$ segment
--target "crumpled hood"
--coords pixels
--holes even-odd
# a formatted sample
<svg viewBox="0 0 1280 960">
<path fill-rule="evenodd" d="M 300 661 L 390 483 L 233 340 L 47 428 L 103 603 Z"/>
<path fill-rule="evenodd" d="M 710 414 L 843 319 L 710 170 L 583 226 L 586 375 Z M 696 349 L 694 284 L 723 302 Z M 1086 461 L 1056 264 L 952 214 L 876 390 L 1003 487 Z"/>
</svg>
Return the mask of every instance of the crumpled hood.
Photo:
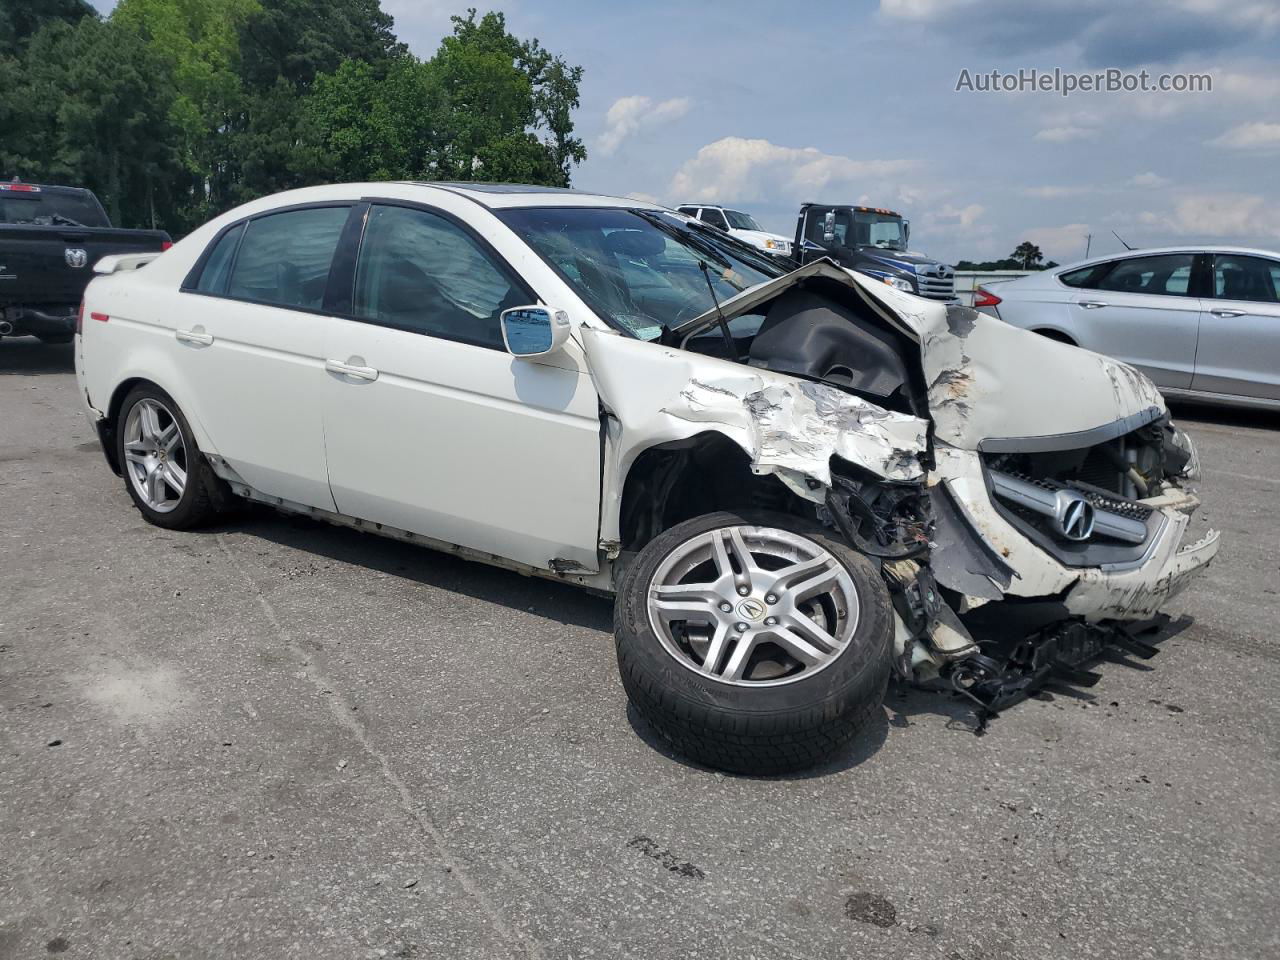
<svg viewBox="0 0 1280 960">
<path fill-rule="evenodd" d="M 1125 363 L 1021 329 L 964 306 L 943 304 L 906 294 L 855 274 L 851 277 L 862 291 L 904 324 L 921 345 L 921 357 L 936 438 L 961 449 L 976 449 L 985 439 L 1050 438 L 1060 449 L 1070 449 L 1073 435 L 1165 408 L 1163 399 L 1150 379 Z"/>
<path fill-rule="evenodd" d="M 967 307 L 936 302 L 896 290 L 872 278 L 824 259 L 815 261 L 774 280 L 756 286 L 720 305 L 726 317 L 737 316 L 810 276 L 821 276 L 853 287 L 883 320 L 918 342 L 935 439 L 961 449 L 975 450 L 984 439 L 1047 438 L 1059 449 L 1071 449 L 1072 435 L 1165 409 L 1163 399 L 1149 378 L 1124 363 L 1026 331 Z M 681 324 L 676 331 L 684 336 L 715 323 L 714 309 Z"/>
</svg>

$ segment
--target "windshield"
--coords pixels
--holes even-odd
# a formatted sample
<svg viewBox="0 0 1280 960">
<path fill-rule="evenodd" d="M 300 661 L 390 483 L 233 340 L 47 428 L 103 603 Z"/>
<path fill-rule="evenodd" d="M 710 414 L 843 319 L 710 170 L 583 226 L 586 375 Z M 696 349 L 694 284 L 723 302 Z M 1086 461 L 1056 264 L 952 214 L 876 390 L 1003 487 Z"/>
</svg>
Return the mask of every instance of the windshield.
<svg viewBox="0 0 1280 960">
<path fill-rule="evenodd" d="M 639 338 L 656 340 L 663 330 L 697 316 L 749 288 L 783 275 L 786 271 L 750 247 L 720 231 L 663 211 L 598 208 L 530 208 L 501 211 L 497 215 L 561 274 L 579 296 L 607 321 Z"/>
<path fill-rule="evenodd" d="M 903 221 L 900 217 L 854 211 L 855 243 L 859 245 L 869 245 L 887 249 L 906 250 L 906 239 Z"/>
<path fill-rule="evenodd" d="M 107 227 L 111 226 L 93 199 L 85 194 L 55 194 L 47 192 L 34 193 L 0 192 L 0 223 Z"/>
<path fill-rule="evenodd" d="M 745 213 L 726 209 L 724 212 L 729 224 L 732 229 L 759 231 L 763 232 L 759 224 L 749 215 Z"/>
</svg>

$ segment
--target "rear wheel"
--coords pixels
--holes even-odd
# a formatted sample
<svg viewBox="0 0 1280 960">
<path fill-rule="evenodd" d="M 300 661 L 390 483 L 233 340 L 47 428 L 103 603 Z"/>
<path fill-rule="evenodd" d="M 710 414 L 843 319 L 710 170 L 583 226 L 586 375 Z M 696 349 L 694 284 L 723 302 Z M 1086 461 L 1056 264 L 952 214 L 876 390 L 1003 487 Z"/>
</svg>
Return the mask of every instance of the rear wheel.
<svg viewBox="0 0 1280 960">
<path fill-rule="evenodd" d="M 167 393 L 152 385 L 141 385 L 131 390 L 121 406 L 116 432 L 118 462 L 122 468 L 126 489 L 145 519 L 158 526 L 174 529 L 187 529 L 205 524 L 216 515 L 220 482 L 197 447 L 190 428 L 178 407 Z"/>
<path fill-rule="evenodd" d="M 711 514 L 682 523 L 659 535 L 641 551 L 619 585 L 615 609 L 617 653 L 623 684 L 636 710 L 679 752 L 706 765 L 741 773 L 769 774 L 809 767 L 831 756 L 874 719 L 881 706 L 891 666 L 891 608 L 884 584 L 871 562 L 816 526 L 789 516 L 753 512 Z"/>
</svg>

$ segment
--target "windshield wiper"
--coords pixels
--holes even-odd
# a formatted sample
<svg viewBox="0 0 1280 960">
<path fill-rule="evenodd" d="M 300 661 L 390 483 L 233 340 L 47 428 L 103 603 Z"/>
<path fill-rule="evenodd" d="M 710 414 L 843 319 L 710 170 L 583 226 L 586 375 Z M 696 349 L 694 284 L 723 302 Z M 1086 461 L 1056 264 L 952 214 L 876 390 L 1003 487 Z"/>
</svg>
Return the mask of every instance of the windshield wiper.
<svg viewBox="0 0 1280 960">
<path fill-rule="evenodd" d="M 705 261 L 699 260 L 699 267 L 702 272 L 708 289 L 712 298 L 717 315 L 717 320 L 727 349 L 731 358 L 738 361 L 737 350 L 728 323 L 724 317 L 722 309 L 710 276 L 710 268 Z"/>
<path fill-rule="evenodd" d="M 661 217 L 646 210 L 635 209 L 631 211 L 680 243 L 694 248 L 727 269 L 732 269 L 732 263 L 727 257 L 705 238 L 697 235 L 688 230 L 683 230 L 671 224 Z"/>
</svg>

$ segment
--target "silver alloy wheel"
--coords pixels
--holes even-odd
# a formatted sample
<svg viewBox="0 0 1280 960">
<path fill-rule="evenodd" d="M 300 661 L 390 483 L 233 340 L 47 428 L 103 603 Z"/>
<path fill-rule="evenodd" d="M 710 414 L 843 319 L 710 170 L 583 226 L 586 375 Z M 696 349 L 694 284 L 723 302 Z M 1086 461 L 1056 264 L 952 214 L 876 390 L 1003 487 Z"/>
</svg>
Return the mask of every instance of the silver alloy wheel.
<svg viewBox="0 0 1280 960">
<path fill-rule="evenodd" d="M 649 585 L 647 604 L 650 625 L 668 652 L 684 666 L 710 679 L 747 686 L 779 685 L 807 677 L 829 665 L 845 650 L 857 629 L 860 607 L 852 577 L 836 557 L 813 540 L 778 528 L 740 525 L 720 528 L 692 537 L 673 550 L 659 565 Z"/>
<path fill-rule="evenodd" d="M 136 494 L 151 509 L 160 513 L 170 512 L 178 506 L 187 483 L 187 457 L 181 431 L 175 416 L 162 402 L 148 397 L 140 400 L 131 408 L 125 422 L 123 440 L 125 470 Z"/>
</svg>

